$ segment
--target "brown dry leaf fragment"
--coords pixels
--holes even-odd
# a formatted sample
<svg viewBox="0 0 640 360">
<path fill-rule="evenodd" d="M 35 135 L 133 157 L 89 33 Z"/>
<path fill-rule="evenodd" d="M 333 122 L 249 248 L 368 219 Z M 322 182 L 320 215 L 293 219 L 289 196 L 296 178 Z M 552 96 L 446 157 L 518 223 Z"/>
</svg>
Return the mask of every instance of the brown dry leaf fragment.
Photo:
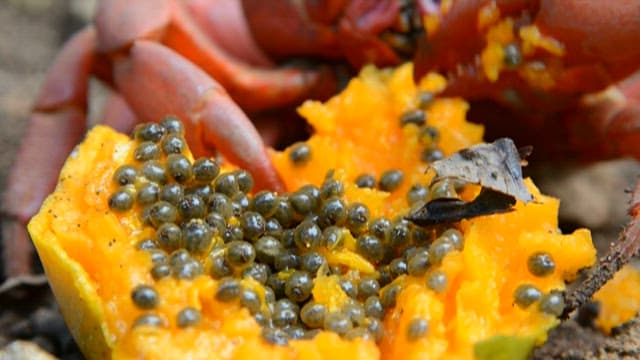
<svg viewBox="0 0 640 360">
<path fill-rule="evenodd" d="M 477 184 L 504 194 L 510 195 L 526 203 L 532 201 L 533 197 L 524 183 L 522 173 L 520 152 L 510 138 L 501 138 L 490 144 L 480 144 L 460 151 L 445 159 L 434 162 L 431 166 L 437 174 L 437 179 L 446 178 L 454 178 L 463 180 L 468 183 Z"/>
<path fill-rule="evenodd" d="M 511 139 L 503 138 L 489 144 L 480 144 L 460 151 L 445 159 L 434 162 L 431 167 L 436 173 L 435 181 L 444 178 L 453 178 L 483 186 L 480 194 L 469 203 L 458 199 L 436 199 L 429 202 L 419 210 L 409 215 L 407 219 L 419 225 L 428 226 L 481 216 L 511 211 L 517 199 L 526 203 L 534 199 L 524 183 L 522 176 L 521 162 L 522 158 L 530 153 L 530 149 L 519 151 Z"/>
<path fill-rule="evenodd" d="M 408 220 L 422 226 L 429 226 L 449 222 L 455 222 L 464 219 L 493 214 L 511 211 L 516 202 L 515 197 L 487 188 L 483 188 L 480 193 L 474 200 L 467 202 L 457 199 L 444 198 L 432 200 L 420 209 L 407 217 Z"/>
</svg>

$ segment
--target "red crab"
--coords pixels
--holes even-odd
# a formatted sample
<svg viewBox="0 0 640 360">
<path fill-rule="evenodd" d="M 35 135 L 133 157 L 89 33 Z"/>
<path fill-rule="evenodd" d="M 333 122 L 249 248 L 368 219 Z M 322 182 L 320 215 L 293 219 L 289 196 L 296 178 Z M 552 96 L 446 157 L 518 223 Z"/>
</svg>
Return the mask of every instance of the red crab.
<svg viewBox="0 0 640 360">
<path fill-rule="evenodd" d="M 335 93 L 346 68 L 348 74 L 364 64 L 393 65 L 412 58 L 416 60 L 416 77 L 433 70 L 447 73 L 450 83 L 445 95 L 463 96 L 472 101 L 472 112 L 488 122 L 490 133 L 505 132 L 525 143 L 534 143 L 537 154 L 598 158 L 640 154 L 635 143 L 638 114 L 638 82 L 633 79 L 640 57 L 640 8 L 634 0 L 610 2 L 580 0 L 326 0 L 136 0 L 102 0 L 93 23 L 70 39 L 54 61 L 36 103 L 5 193 L 3 209 L 7 219 L 3 229 L 6 276 L 29 272 L 31 250 L 24 224 L 35 213 L 53 186 L 63 161 L 85 133 L 88 79 L 93 75 L 109 85 L 115 94 L 102 121 L 122 131 L 129 131 L 136 122 L 158 120 L 165 114 L 175 114 L 187 122 L 190 145 L 197 156 L 216 150 L 253 173 L 259 188 L 283 189 L 266 153 L 262 138 L 247 115 L 256 120 L 258 128 L 273 126 L 273 109 L 289 108 L 310 97 L 323 98 Z M 509 66 L 492 79 L 482 68 L 481 54 L 489 47 L 488 32 L 507 17 L 512 19 L 511 32 L 515 34 L 510 44 L 501 44 Z M 560 48 L 533 46 L 520 34 L 522 28 L 539 29 L 541 38 Z M 533 70 L 551 80 L 542 86 L 529 80 Z M 616 84 L 608 92 L 585 96 Z M 314 65 L 300 65 L 299 59 L 312 60 Z"/>
</svg>

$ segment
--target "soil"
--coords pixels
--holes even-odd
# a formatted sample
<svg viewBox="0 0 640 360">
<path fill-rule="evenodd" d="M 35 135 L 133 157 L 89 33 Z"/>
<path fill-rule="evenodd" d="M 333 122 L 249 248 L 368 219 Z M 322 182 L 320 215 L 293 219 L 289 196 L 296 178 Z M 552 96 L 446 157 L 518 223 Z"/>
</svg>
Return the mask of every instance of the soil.
<svg viewBox="0 0 640 360">
<path fill-rule="evenodd" d="M 0 0 L 0 188 L 4 192 L 8 172 L 27 124 L 29 110 L 43 80 L 45 71 L 66 38 L 87 21 L 96 0 Z M 632 160 L 619 160 L 588 166 L 557 166 L 527 169 L 526 174 L 533 177 L 544 192 L 562 198 L 561 219 L 563 230 L 570 231 L 578 227 L 590 227 L 598 249 L 603 251 L 615 239 L 626 220 L 626 205 L 629 200 L 624 188 L 631 188 L 640 170 L 640 166 Z M 83 359 L 71 337 L 58 310 L 44 275 L 37 274 L 29 277 L 10 279 L 0 286 L 0 359 L 40 358 L 49 359 L 47 353 L 61 359 Z M 534 359 L 601 359 L 640 358 L 640 320 L 636 319 L 616 329 L 608 337 L 590 325 L 589 306 L 581 314 L 579 323 L 573 318 L 565 322 L 549 334 L 548 342 L 534 351 Z"/>
</svg>

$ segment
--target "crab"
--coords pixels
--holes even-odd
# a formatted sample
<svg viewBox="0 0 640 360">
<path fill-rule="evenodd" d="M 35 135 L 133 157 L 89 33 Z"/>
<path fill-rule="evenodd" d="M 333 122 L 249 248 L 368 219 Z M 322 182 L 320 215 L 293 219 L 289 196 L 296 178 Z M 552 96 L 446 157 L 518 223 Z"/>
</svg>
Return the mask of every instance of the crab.
<svg viewBox="0 0 640 360">
<path fill-rule="evenodd" d="M 130 131 L 137 122 L 157 121 L 167 114 L 175 114 L 187 122 L 190 146 L 197 156 L 217 152 L 254 174 L 257 189 L 284 190 L 267 154 L 266 145 L 276 142 L 286 129 L 277 121 L 306 98 L 325 98 L 338 91 L 343 80 L 367 63 L 389 66 L 414 59 L 416 79 L 433 70 L 447 75 L 448 85 L 443 95 L 464 97 L 471 102 L 471 117 L 486 122 L 489 136 L 508 135 L 525 144 L 533 144 L 539 157 L 598 159 L 629 155 L 640 157 L 635 125 L 640 118 L 638 68 L 640 57 L 640 8 L 631 1 L 604 2 L 580 0 L 414 0 L 337 0 L 315 1 L 273 0 L 101 0 L 93 23 L 72 37 L 54 60 L 35 105 L 4 195 L 3 251 L 6 276 L 30 273 L 31 246 L 25 226 L 54 185 L 62 163 L 85 133 L 89 77 L 97 77 L 114 91 L 101 122 L 123 131 Z"/>
</svg>

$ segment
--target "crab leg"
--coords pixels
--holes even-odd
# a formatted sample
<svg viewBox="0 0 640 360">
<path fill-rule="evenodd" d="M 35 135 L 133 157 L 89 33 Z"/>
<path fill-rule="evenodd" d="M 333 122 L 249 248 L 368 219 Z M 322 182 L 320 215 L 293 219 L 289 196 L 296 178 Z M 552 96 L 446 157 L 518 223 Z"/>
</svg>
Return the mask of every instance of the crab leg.
<svg viewBox="0 0 640 360">
<path fill-rule="evenodd" d="M 307 98 L 327 95 L 334 92 L 337 87 L 328 68 L 322 68 L 318 70 L 306 70 L 299 68 L 290 68 L 268 69 L 249 66 L 230 57 L 218 46 L 207 37 L 193 22 L 184 8 L 176 4 L 173 19 L 163 41 L 169 47 L 188 58 L 196 65 L 214 77 L 227 91 L 232 98 L 244 109 L 248 111 L 258 111 L 300 102 Z"/>
<path fill-rule="evenodd" d="M 58 55 L 48 73 L 40 94 L 34 105 L 34 111 L 30 117 L 26 132 L 9 176 L 2 205 L 2 209 L 7 221 L 2 225 L 3 253 L 6 277 L 28 273 L 31 262 L 32 248 L 24 224 L 36 213 L 46 196 L 52 191 L 62 164 L 86 130 L 86 98 L 89 74 L 93 65 L 93 50 L 95 46 L 95 31 L 91 28 L 87 28 L 72 38 Z"/>
<path fill-rule="evenodd" d="M 109 97 L 105 103 L 99 121 L 102 124 L 110 127 L 121 133 L 130 133 L 138 122 L 135 114 L 125 100 L 120 94 L 113 92 Z"/>
<path fill-rule="evenodd" d="M 202 31 L 206 33 L 207 37 L 211 39 L 222 47 L 229 54 L 250 64 L 265 67 L 273 67 L 274 63 L 267 56 L 257 45 L 252 35 L 240 1 L 236 0 L 186 0 L 184 3 L 194 21 Z M 220 31 L 220 29 L 225 29 L 225 31 Z"/>
<path fill-rule="evenodd" d="M 230 56 L 198 27 L 182 3 L 172 0 L 140 0 L 133 2 L 126 0 L 102 0 L 95 20 L 99 33 L 99 51 L 110 54 L 124 53 L 135 40 L 142 39 L 158 41 L 175 50 L 218 81 L 242 108 L 249 111 L 260 111 L 299 102 L 306 98 L 326 95 L 335 92 L 336 86 L 333 74 L 326 67 L 319 70 L 307 70 L 299 68 L 259 68 L 249 65 Z"/>
<path fill-rule="evenodd" d="M 287 0 L 241 0 L 247 22 L 259 46 L 269 54 L 278 58 L 304 56 L 320 57 L 334 59 L 346 59 L 355 69 L 371 63 L 381 66 L 398 65 L 402 60 L 398 55 L 379 35 L 394 24 L 397 20 L 403 1 L 393 0 L 350 0 L 323 0 L 309 1 Z"/>
<path fill-rule="evenodd" d="M 254 126 L 239 107 L 234 103 L 223 88 L 203 71 L 175 52 L 158 44 L 147 41 L 137 41 L 131 49 L 129 58 L 120 60 L 115 63 L 114 77 L 116 85 L 141 121 L 156 121 L 167 114 L 175 114 L 186 121 L 188 141 L 196 156 L 210 154 L 215 146 L 232 162 L 248 170 L 254 177 L 258 189 L 283 190 L 282 183 L 274 169 L 261 138 Z"/>
</svg>

